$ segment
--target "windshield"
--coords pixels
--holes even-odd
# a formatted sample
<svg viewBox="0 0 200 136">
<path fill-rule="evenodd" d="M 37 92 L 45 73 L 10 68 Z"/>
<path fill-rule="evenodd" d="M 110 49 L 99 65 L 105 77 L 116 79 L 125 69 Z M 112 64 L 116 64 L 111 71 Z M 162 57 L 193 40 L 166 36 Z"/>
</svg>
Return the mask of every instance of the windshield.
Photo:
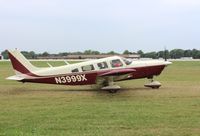
<svg viewBox="0 0 200 136">
<path fill-rule="evenodd" d="M 126 65 L 130 65 L 132 62 L 132 60 L 124 58 L 122 58 Z"/>
</svg>

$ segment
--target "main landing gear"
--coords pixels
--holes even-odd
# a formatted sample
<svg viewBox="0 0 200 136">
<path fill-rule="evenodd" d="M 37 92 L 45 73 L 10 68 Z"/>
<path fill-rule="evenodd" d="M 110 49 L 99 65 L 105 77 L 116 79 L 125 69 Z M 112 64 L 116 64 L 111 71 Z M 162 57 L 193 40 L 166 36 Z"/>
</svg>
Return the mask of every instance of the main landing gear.
<svg viewBox="0 0 200 136">
<path fill-rule="evenodd" d="M 117 85 L 115 85 L 113 81 L 113 77 L 112 77 L 108 78 L 108 80 L 104 83 L 104 87 L 101 88 L 101 89 L 109 92 L 110 93 L 116 93 L 119 89 L 120 91 L 121 87 Z"/>
<path fill-rule="evenodd" d="M 145 84 L 144 86 L 147 87 L 149 87 L 153 89 L 158 89 L 161 85 L 162 84 L 158 81 L 154 81 L 154 79 L 152 78 L 150 78 L 150 82 Z"/>
<path fill-rule="evenodd" d="M 116 93 L 119 89 L 120 91 L 121 87 L 117 85 L 108 85 L 110 86 L 102 87 L 101 89 L 109 92 L 110 93 Z"/>
</svg>

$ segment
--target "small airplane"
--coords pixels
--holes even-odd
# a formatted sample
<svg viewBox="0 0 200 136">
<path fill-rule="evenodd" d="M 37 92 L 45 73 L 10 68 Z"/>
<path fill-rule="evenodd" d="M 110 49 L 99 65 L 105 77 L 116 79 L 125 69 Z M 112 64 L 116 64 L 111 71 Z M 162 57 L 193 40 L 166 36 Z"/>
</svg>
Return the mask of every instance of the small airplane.
<svg viewBox="0 0 200 136">
<path fill-rule="evenodd" d="M 149 83 L 145 84 L 145 86 L 155 89 L 160 87 L 162 85 L 158 81 L 154 81 L 153 77 L 160 75 L 163 70 L 167 65 L 171 64 L 171 62 L 162 60 L 150 60 L 146 61 L 136 60 L 129 60 L 118 56 L 114 56 L 95 60 L 91 60 L 73 64 L 68 64 L 63 66 L 39 68 L 34 66 L 17 50 L 11 51 L 7 51 L 12 64 L 14 70 L 16 75 L 6 78 L 9 80 L 14 80 L 25 83 L 25 82 L 40 83 L 52 84 L 63 85 L 89 85 L 96 84 L 100 85 L 102 90 L 106 90 L 112 93 L 118 92 L 116 91 L 122 88 L 114 83 L 116 82 L 135 79 L 146 78 L 150 79 Z"/>
</svg>

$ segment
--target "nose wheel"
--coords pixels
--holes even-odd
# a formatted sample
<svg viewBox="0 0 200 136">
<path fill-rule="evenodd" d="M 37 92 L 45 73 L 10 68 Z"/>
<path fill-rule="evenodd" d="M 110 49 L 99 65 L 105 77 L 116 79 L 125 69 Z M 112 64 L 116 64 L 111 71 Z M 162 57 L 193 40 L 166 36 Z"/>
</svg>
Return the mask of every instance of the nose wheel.
<svg viewBox="0 0 200 136">
<path fill-rule="evenodd" d="M 161 87 L 161 83 L 158 81 L 154 81 L 153 77 L 152 79 L 149 80 L 151 81 L 143 86 L 148 87 L 154 89 L 159 89 Z"/>
</svg>

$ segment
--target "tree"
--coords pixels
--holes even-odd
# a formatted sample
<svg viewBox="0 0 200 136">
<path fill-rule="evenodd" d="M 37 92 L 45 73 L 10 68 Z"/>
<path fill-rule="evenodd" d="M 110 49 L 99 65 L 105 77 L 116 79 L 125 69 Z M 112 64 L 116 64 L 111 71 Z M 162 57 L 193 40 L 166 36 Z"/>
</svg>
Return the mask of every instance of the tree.
<svg viewBox="0 0 200 136">
<path fill-rule="evenodd" d="M 177 58 L 185 57 L 184 56 L 184 50 L 180 49 L 176 49 L 176 54 Z"/>
<path fill-rule="evenodd" d="M 119 54 L 113 51 L 111 51 L 105 54 L 114 55 Z"/>
<path fill-rule="evenodd" d="M 67 52 L 63 52 L 58 54 L 60 56 L 68 56 L 70 54 Z"/>
<path fill-rule="evenodd" d="M 197 59 L 200 59 L 200 52 L 199 50 L 196 56 Z"/>
<path fill-rule="evenodd" d="M 136 53 L 140 55 L 140 57 L 144 57 L 144 52 L 142 50 L 138 50 L 140 51 L 136 51 L 138 52 Z"/>
<path fill-rule="evenodd" d="M 68 55 L 79 55 L 84 53 L 82 52 L 79 51 L 75 52 L 69 52 Z"/>
<path fill-rule="evenodd" d="M 124 54 L 128 55 L 126 54 L 130 54 L 132 53 L 127 50 L 126 50 L 122 53 Z"/>
<path fill-rule="evenodd" d="M 85 49 L 84 54 L 89 55 L 99 55 L 101 53 L 98 51 L 86 50 Z"/>
<path fill-rule="evenodd" d="M 199 55 L 200 51 L 196 49 L 193 49 L 192 52 L 192 56 L 195 60 L 196 59 L 200 58 Z"/>
<path fill-rule="evenodd" d="M 31 57 L 31 59 L 36 59 L 37 57 L 37 56 L 34 51 L 30 51 L 29 53 Z"/>
<path fill-rule="evenodd" d="M 45 57 L 49 56 L 49 53 L 47 52 L 45 52 L 41 54 L 44 58 Z"/>
<path fill-rule="evenodd" d="M 174 49 L 170 51 L 170 57 L 174 59 L 175 59 L 179 58 L 184 57 L 184 50 L 180 49 Z"/>
<path fill-rule="evenodd" d="M 91 53 L 94 55 L 99 55 L 101 53 L 98 51 L 92 51 Z"/>
<path fill-rule="evenodd" d="M 169 51 L 167 50 L 163 50 L 165 51 L 161 51 L 157 52 L 157 57 L 160 58 L 166 59 L 164 58 L 168 59 L 169 57 Z"/>
<path fill-rule="evenodd" d="M 166 59 L 167 59 L 171 58 L 169 57 L 170 55 L 169 54 L 169 50 L 165 50 L 164 53 L 164 59 L 166 57 Z M 166 55 L 166 56 L 165 56 L 165 55 Z"/>
<path fill-rule="evenodd" d="M 85 49 L 84 54 L 89 55 L 90 55 L 92 51 L 90 50 L 86 50 Z"/>
<path fill-rule="evenodd" d="M 175 59 L 176 59 L 176 54 L 175 50 L 171 50 L 170 53 L 170 58 Z"/>
<path fill-rule="evenodd" d="M 8 59 L 8 54 L 7 50 L 5 50 L 2 52 L 1 53 L 4 59 Z"/>
<path fill-rule="evenodd" d="M 144 57 L 156 59 L 157 57 L 157 53 L 155 52 L 147 52 L 149 53 L 145 53 L 144 56 Z"/>
<path fill-rule="evenodd" d="M 25 51 L 21 51 L 21 52 L 27 59 L 31 59 L 31 56 L 29 52 Z"/>
<path fill-rule="evenodd" d="M 165 56 L 165 52 L 164 51 L 160 51 L 157 53 L 157 57 L 160 58 L 164 58 Z"/>
<path fill-rule="evenodd" d="M 192 51 L 190 50 L 185 50 L 184 53 L 184 57 L 192 57 Z"/>
</svg>

